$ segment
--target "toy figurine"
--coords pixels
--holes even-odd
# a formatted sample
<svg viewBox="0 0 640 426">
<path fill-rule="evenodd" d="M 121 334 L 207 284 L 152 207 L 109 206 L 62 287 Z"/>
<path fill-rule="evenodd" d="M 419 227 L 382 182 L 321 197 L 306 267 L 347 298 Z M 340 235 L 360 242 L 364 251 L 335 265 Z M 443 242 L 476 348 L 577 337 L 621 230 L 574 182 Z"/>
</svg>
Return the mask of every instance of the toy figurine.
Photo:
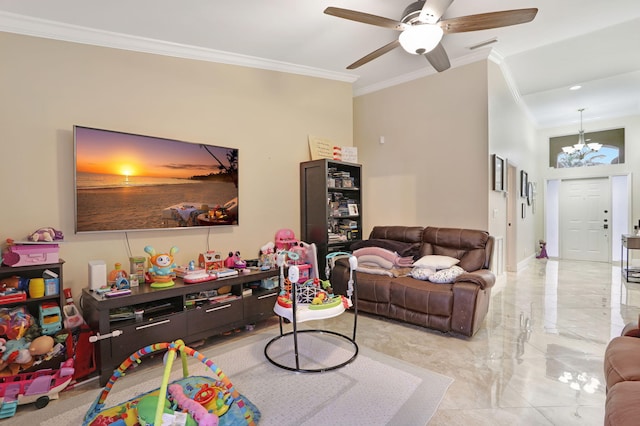
<svg viewBox="0 0 640 426">
<path fill-rule="evenodd" d="M 548 255 L 546 249 L 546 242 L 542 240 L 539 241 L 540 249 L 540 253 L 535 257 L 539 259 L 546 258 L 544 259 L 548 258 Z"/>
<path fill-rule="evenodd" d="M 239 250 L 234 253 L 235 252 L 229 252 L 229 254 L 227 258 L 224 263 L 225 267 L 229 269 L 245 269 L 246 267 L 246 262 L 241 259 Z"/>
<path fill-rule="evenodd" d="M 174 255 L 178 252 L 178 248 L 174 246 L 170 249 L 169 253 L 163 253 L 157 254 L 154 248 L 150 246 L 145 246 L 144 251 L 150 255 L 150 262 L 152 266 L 149 269 L 149 273 L 153 282 L 152 282 L 151 287 L 158 288 L 169 287 L 174 285 L 173 279 L 175 276 L 174 268 L 177 266 L 174 261 Z"/>
<path fill-rule="evenodd" d="M 262 246 L 259 252 L 259 265 L 262 270 L 268 270 L 274 267 L 276 263 L 275 254 L 275 245 L 273 242 L 269 242 Z"/>
</svg>

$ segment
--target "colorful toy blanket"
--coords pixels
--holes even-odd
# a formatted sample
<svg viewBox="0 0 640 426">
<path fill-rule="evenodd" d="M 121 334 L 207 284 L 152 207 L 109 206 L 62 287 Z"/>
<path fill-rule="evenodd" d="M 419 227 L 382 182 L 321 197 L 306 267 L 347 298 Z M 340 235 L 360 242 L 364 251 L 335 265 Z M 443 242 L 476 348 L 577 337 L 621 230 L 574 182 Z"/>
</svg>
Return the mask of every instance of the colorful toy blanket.
<svg viewBox="0 0 640 426">
<path fill-rule="evenodd" d="M 252 425 L 258 422 L 260 415 L 258 408 L 246 398 L 238 393 L 224 373 L 211 361 L 198 352 L 184 345 L 181 341 L 169 343 L 160 343 L 148 346 L 138 351 L 125 360 L 115 372 L 85 416 L 82 426 L 99 426 L 112 424 L 122 426 L 130 426 L 161 425 L 163 416 L 181 416 L 186 419 L 186 425 L 220 425 L 227 426 Z M 135 362 L 139 362 L 144 355 L 165 349 L 169 351 L 160 388 L 155 389 L 117 405 L 105 408 L 105 401 L 116 380 Z M 214 377 L 196 376 L 188 376 L 186 355 L 196 358 L 212 370 Z M 182 359 L 183 378 L 169 383 L 169 377 L 173 361 L 172 352 L 179 351 Z"/>
</svg>

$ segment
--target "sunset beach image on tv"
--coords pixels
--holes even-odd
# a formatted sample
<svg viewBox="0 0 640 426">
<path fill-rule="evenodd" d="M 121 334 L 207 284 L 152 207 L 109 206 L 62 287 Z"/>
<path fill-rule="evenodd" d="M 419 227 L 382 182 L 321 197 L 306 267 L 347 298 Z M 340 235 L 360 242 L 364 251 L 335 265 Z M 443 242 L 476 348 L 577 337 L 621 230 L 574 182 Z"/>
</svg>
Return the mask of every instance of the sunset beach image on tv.
<svg viewBox="0 0 640 426">
<path fill-rule="evenodd" d="M 238 225 L 238 150 L 231 148 L 78 126 L 74 126 L 75 170 L 76 232 L 125 231 L 232 225 Z"/>
</svg>

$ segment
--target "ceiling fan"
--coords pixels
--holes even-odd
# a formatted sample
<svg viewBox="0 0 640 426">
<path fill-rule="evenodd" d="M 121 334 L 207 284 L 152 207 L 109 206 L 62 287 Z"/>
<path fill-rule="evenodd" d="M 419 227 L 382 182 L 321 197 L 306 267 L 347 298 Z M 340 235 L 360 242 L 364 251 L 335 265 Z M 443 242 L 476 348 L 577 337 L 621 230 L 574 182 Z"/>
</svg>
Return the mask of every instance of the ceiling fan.
<svg viewBox="0 0 640 426">
<path fill-rule="evenodd" d="M 347 67 L 347 69 L 355 69 L 367 63 L 400 46 L 409 53 L 416 55 L 424 55 L 430 64 L 439 72 L 450 68 L 450 61 L 441 41 L 444 35 L 454 33 L 475 31 L 502 27 L 531 22 L 536 16 L 538 8 L 533 8 L 501 11 L 471 15 L 448 19 L 440 19 L 454 0 L 421 0 L 410 4 L 404 11 L 399 21 L 362 12 L 328 6 L 323 13 L 350 20 L 395 30 L 401 32 L 398 39 L 370 53 Z"/>
</svg>

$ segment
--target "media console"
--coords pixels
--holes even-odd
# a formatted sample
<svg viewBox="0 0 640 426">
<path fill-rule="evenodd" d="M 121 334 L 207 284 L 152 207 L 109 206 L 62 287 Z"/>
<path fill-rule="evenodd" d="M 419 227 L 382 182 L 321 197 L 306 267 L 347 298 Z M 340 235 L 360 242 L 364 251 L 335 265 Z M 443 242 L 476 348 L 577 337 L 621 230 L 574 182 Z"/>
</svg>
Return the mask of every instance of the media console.
<svg viewBox="0 0 640 426">
<path fill-rule="evenodd" d="M 182 339 L 186 344 L 256 322 L 274 315 L 273 308 L 280 288 L 263 289 L 256 285 L 261 281 L 278 275 L 277 270 L 241 273 L 237 276 L 186 285 L 180 278 L 176 278 L 174 286 L 166 288 L 152 288 L 146 284 L 131 288 L 131 294 L 115 297 L 107 297 L 85 287 L 82 297 L 82 306 L 85 319 L 93 330 L 99 334 L 97 352 L 101 387 L 105 385 L 118 365 L 134 352 L 150 344 Z M 250 295 L 242 291 L 249 287 L 253 288 Z M 215 295 L 222 288 L 224 295 Z"/>
</svg>

